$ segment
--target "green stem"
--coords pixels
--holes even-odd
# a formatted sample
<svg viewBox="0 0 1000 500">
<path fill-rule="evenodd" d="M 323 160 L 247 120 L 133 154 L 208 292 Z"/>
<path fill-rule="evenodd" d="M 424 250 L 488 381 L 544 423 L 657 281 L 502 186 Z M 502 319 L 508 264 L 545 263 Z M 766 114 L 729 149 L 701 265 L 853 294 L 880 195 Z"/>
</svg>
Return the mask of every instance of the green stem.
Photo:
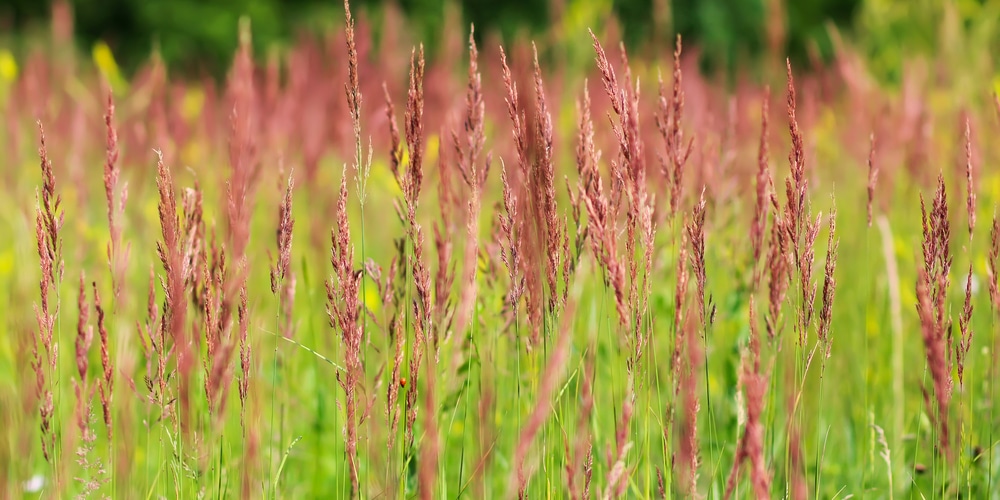
<svg viewBox="0 0 1000 500">
<path fill-rule="evenodd" d="M 814 497 L 818 500 L 822 473 L 821 464 L 821 450 L 823 449 L 822 440 L 822 433 L 820 421 L 823 414 L 824 390 L 825 376 L 824 378 L 825 364 L 825 356 L 820 368 L 820 383 L 817 406 L 816 439 L 816 446 L 815 457 L 816 471 L 814 483 Z M 826 353 L 820 352 L 821 357 Z"/>
<path fill-rule="evenodd" d="M 281 304 L 282 300 L 279 297 L 279 310 L 276 314 L 275 323 L 275 330 L 277 333 L 274 339 L 274 344 L 272 364 L 272 380 L 271 393 L 270 424 L 271 436 L 273 442 L 273 434 L 275 430 L 275 401 L 277 397 L 277 392 L 278 382 L 277 378 L 278 370 L 278 355 L 279 337 L 282 336 L 281 327 Z M 277 499 L 277 478 L 273 474 L 271 493 L 273 498 Z M 273 458 L 274 442 L 268 448 L 268 466 L 273 466 Z M 281 446 L 281 437 L 279 432 L 279 441 L 277 446 Z M 280 290 L 281 283 L 278 284 Z"/>
<path fill-rule="evenodd" d="M 875 414 L 871 411 L 870 392 L 870 380 L 869 372 L 871 368 L 870 362 L 871 358 L 868 330 L 868 322 L 870 311 L 870 304 L 874 298 L 874 292 L 870 285 L 867 290 L 868 300 L 865 301 L 863 323 L 861 330 L 864 340 L 863 375 L 864 387 L 864 417 L 867 429 L 872 433 L 874 432 L 874 420 L 869 421 L 869 415 Z M 872 440 L 863 440 L 862 451 L 862 472 L 860 490 L 865 491 L 869 469 L 874 466 L 873 459 L 874 448 Z M 865 233 L 865 241 L 864 276 L 871 276 L 870 269 L 871 265 L 870 250 L 871 227 L 870 221 Z"/>
<path fill-rule="evenodd" d="M 367 366 L 368 353 L 370 346 L 370 337 L 364 342 L 367 327 L 367 277 L 362 276 L 361 283 L 362 298 L 361 302 L 362 306 L 362 312 L 360 316 L 360 323 L 363 348 L 362 366 Z M 362 269 L 364 269 L 366 256 L 365 233 L 365 187 L 364 182 L 358 181 L 359 191 L 360 219 L 361 229 L 361 263 Z M 360 139 L 357 142 L 357 163 L 360 168 L 361 162 L 361 144 Z M 368 419 L 369 436 L 374 436 L 374 430 L 372 426 L 374 419 Z M 372 439 L 367 439 L 368 457 L 372 457 L 371 447 L 372 443 Z M 363 173 L 359 171 L 355 174 L 362 177 Z"/>
</svg>

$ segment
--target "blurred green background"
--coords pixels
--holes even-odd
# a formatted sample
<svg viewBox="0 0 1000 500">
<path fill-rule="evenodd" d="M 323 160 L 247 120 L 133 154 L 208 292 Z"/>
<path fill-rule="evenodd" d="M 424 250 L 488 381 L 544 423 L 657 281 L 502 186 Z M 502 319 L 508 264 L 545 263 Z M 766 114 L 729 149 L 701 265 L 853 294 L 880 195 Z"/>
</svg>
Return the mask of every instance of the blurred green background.
<svg viewBox="0 0 1000 500">
<path fill-rule="evenodd" d="M 580 35 L 589 27 L 600 33 L 612 25 L 633 51 L 668 51 L 675 32 L 680 32 L 688 43 L 700 47 L 704 69 L 731 73 L 751 66 L 763 54 L 778 53 L 792 57 L 798 64 L 809 65 L 830 58 L 838 35 L 854 42 L 874 65 L 877 76 L 893 80 L 903 56 L 941 49 L 941 39 L 949 34 L 941 26 L 950 16 L 953 28 L 973 33 L 987 46 L 997 47 L 996 24 L 1000 10 L 994 0 L 719 0 L 354 0 L 351 8 L 371 22 L 376 39 L 389 1 L 408 19 L 405 36 L 426 43 L 432 58 L 439 47 L 448 18 L 476 24 L 478 37 L 498 33 L 507 41 L 524 34 L 551 44 L 579 45 Z M 326 0 L 69 0 L 77 44 L 87 52 L 98 39 L 107 43 L 127 73 L 146 61 L 155 46 L 169 66 L 181 72 L 223 74 L 230 61 L 237 42 L 238 19 L 246 14 L 252 21 L 255 49 L 259 54 L 291 42 L 303 29 L 318 33 L 342 27 L 342 3 Z M 0 2 L 0 25 L 5 43 L 16 45 L 29 38 L 22 34 L 48 34 L 52 0 L 4 0 Z"/>
<path fill-rule="evenodd" d="M 781 26 L 786 34 L 783 50 L 801 58 L 809 44 L 816 44 L 824 55 L 829 51 L 826 22 L 848 30 L 855 21 L 862 0 L 822 0 L 782 2 L 778 0 L 521 0 L 400 0 L 397 5 L 416 31 L 413 35 L 427 42 L 432 53 L 436 50 L 448 11 L 460 12 L 464 23 L 474 22 L 480 33 L 498 32 L 508 39 L 516 34 L 540 35 L 574 15 L 573 25 L 585 22 L 600 31 L 607 19 L 617 19 L 620 34 L 633 49 L 652 42 L 669 42 L 677 30 L 686 38 L 704 47 L 707 64 L 732 66 L 739 57 L 756 54 L 767 47 L 770 13 L 781 10 Z M 71 0 L 77 42 L 86 50 L 98 39 L 107 42 L 126 69 L 133 69 L 148 57 L 154 42 L 167 63 L 173 67 L 194 70 L 205 68 L 213 71 L 228 64 L 236 44 L 237 19 L 244 14 L 251 18 L 257 51 L 290 41 L 300 29 L 320 30 L 341 25 L 343 7 L 337 1 L 303 0 Z M 51 9 L 51 0 L 7 0 L 0 4 L 0 25 L 9 32 L 20 33 L 47 28 Z M 354 0 L 353 9 L 363 10 L 376 26 L 386 0 Z"/>
</svg>

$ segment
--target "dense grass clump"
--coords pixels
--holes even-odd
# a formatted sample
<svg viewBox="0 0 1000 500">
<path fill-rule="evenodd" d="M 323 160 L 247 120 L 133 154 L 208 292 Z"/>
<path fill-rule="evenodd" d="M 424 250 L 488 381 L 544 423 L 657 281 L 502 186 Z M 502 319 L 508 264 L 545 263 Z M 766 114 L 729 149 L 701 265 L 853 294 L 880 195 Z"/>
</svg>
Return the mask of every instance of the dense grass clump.
<svg viewBox="0 0 1000 500">
<path fill-rule="evenodd" d="M 466 51 L 428 64 L 422 47 L 374 46 L 346 7 L 346 37 L 303 41 L 260 67 L 253 59 L 247 25 L 225 87 L 171 78 L 156 57 L 132 82 L 111 84 L 87 66 L 33 55 L 15 80 L 0 82 L 7 153 L 0 164 L 6 191 L 0 202 L 0 296 L 8 333 L 0 339 L 0 490 L 4 495 L 147 497 L 620 497 L 807 498 L 862 497 L 989 498 L 1000 493 L 996 419 L 998 283 L 1000 177 L 987 167 L 1000 159 L 996 101 L 975 93 L 945 102 L 928 97 L 949 89 L 948 74 L 933 82 L 909 79 L 902 96 L 859 84 L 863 64 L 844 46 L 837 66 L 799 75 L 789 64 L 765 78 L 783 93 L 745 81 L 728 89 L 701 78 L 677 37 L 672 59 L 635 61 L 590 32 L 596 63 L 587 75 L 546 69 L 544 46 L 491 44 L 480 52 L 470 32 Z"/>
</svg>

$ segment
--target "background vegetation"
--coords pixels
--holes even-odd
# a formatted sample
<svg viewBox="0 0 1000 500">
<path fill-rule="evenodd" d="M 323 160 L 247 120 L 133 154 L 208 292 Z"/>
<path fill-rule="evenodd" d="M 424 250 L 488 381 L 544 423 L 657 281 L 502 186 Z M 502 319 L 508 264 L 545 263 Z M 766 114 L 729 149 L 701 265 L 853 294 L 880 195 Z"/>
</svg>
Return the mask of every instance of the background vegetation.
<svg viewBox="0 0 1000 500">
<path fill-rule="evenodd" d="M 832 54 L 828 33 L 829 24 L 849 31 L 857 24 L 862 8 L 862 0 L 817 0 L 784 4 L 779 0 L 560 0 L 545 2 L 530 0 L 506 0 L 499 2 L 479 0 L 367 0 L 355 3 L 359 11 L 376 22 L 388 8 L 398 9 L 432 54 L 436 55 L 448 15 L 460 16 L 464 25 L 475 23 L 481 36 L 496 31 L 510 41 L 515 34 L 537 36 L 564 22 L 580 23 L 599 31 L 613 19 L 632 50 L 642 47 L 663 49 L 671 44 L 671 33 L 678 32 L 704 49 L 707 64 L 731 70 L 742 56 L 759 56 L 767 44 L 769 29 L 780 29 L 786 36 L 778 49 L 806 62 L 808 49 L 813 46 L 824 59 Z M 335 27 L 344 18 L 336 5 L 316 0 L 71 0 L 78 44 L 87 49 L 99 40 L 109 44 L 125 68 L 132 70 L 146 59 L 154 43 L 168 65 L 193 70 L 220 71 L 226 67 L 235 48 L 237 19 L 248 15 L 254 27 L 255 50 L 260 54 L 277 45 L 288 47 L 302 27 L 319 32 Z M 0 18 L 17 32 L 47 24 L 51 0 L 8 0 L 0 9 Z M 566 32 L 554 42 L 564 44 L 571 43 Z M 784 19 L 769 16 L 769 12 L 783 12 Z"/>
<path fill-rule="evenodd" d="M 579 1 L 550 4 L 546 12 L 431 5 L 356 5 L 353 25 L 340 7 L 314 4 L 139 2 L 116 9 L 58 2 L 49 14 L 26 2 L 7 18 L 21 28 L 0 38 L 0 314 L 0 497 L 420 498 L 585 497 L 672 498 L 1000 498 L 1000 419 L 996 418 L 1000 337 L 1000 172 L 1000 82 L 995 55 L 999 1 L 865 1 L 857 4 L 714 2 L 639 5 Z M 88 31 L 86 16 L 123 16 L 121 21 Z"/>
</svg>

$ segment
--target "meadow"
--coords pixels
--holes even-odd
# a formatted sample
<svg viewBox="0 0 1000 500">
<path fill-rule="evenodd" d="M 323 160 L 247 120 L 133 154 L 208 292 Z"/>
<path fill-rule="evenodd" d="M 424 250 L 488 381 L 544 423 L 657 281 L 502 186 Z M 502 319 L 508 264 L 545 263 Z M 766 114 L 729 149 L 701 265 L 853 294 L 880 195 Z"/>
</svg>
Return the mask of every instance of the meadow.
<svg viewBox="0 0 1000 500">
<path fill-rule="evenodd" d="M 0 99 L 5 156 L 0 161 L 0 305 L 6 333 L 0 340 L 0 498 L 90 498 L 1000 498 L 1000 419 L 996 418 L 1000 237 L 999 107 L 993 83 L 942 54 L 903 65 L 895 87 L 873 79 L 864 56 L 839 36 L 835 61 L 802 68 L 775 54 L 757 73 L 727 81 L 700 73 L 697 50 L 678 37 L 660 50 L 629 54 L 613 32 L 574 33 L 588 63 L 579 69 L 541 41 L 503 44 L 488 34 L 477 47 L 471 27 L 452 24 L 433 59 L 389 16 L 378 40 L 346 3 L 344 28 L 254 58 L 247 23 L 225 82 L 173 75 L 155 54 L 135 76 L 125 77 L 103 43 L 85 58 L 59 37 L 24 55 L 0 49 Z"/>
</svg>

